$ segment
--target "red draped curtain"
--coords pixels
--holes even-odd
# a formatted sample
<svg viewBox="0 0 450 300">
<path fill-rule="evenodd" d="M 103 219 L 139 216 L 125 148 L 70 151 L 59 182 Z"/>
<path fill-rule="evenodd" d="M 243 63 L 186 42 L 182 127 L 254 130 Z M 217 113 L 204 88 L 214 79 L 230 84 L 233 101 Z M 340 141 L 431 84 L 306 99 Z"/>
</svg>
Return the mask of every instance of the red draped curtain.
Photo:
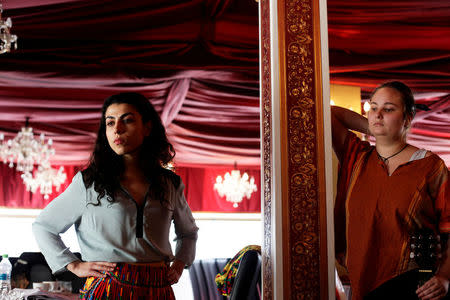
<svg viewBox="0 0 450 300">
<path fill-rule="evenodd" d="M 88 160 L 95 140 L 103 100 L 110 95 L 125 91 L 139 92 L 148 97 L 160 114 L 165 125 L 169 139 L 177 151 L 176 161 L 177 165 L 193 164 L 198 165 L 232 165 L 236 160 L 238 164 L 259 166 L 260 162 L 259 133 L 259 89 L 257 80 L 239 73 L 216 71 L 199 71 L 186 71 L 158 78 L 128 79 L 124 77 L 118 78 L 98 78 L 94 81 L 81 78 L 54 78 L 48 74 L 25 75 L 20 72 L 3 72 L 8 75 L 0 80 L 0 132 L 5 133 L 5 139 L 12 139 L 25 123 L 25 116 L 30 117 L 30 124 L 36 134 L 44 133 L 48 137 L 52 138 L 56 154 L 52 159 L 53 164 L 82 165 Z M 39 87 L 35 86 L 35 82 L 39 82 Z"/>
<path fill-rule="evenodd" d="M 17 208 L 43 208 L 69 185 L 73 177 L 80 168 L 73 166 L 63 166 L 64 170 L 67 175 L 67 179 L 60 187 L 59 192 L 53 187 L 53 192 L 48 199 L 44 199 L 44 195 L 41 194 L 39 189 L 34 193 L 27 191 L 25 186 L 21 177 L 21 172 L 17 172 L 15 168 L 11 168 L 6 164 L 0 163 L 0 207 Z M 52 166 L 56 168 L 60 166 Z"/>
<path fill-rule="evenodd" d="M 244 198 L 236 209 L 231 202 L 226 201 L 225 197 L 220 197 L 217 191 L 213 189 L 216 178 L 219 175 L 223 177 L 225 173 L 231 171 L 234 167 L 224 167 L 210 166 L 208 167 L 180 167 L 176 169 L 176 173 L 181 177 L 185 185 L 185 195 L 192 211 L 201 212 L 250 212 L 257 213 L 261 212 L 261 201 L 260 172 L 259 167 L 239 167 L 241 174 L 246 171 L 249 176 L 254 178 L 257 186 L 257 191 L 252 193 L 250 199 Z M 0 164 L 0 174 L 2 174 L 0 181 L 0 207 L 17 208 L 35 208 L 39 209 L 43 208 L 69 185 L 73 177 L 81 168 L 72 166 L 64 166 L 64 169 L 67 174 L 67 181 L 61 186 L 59 191 L 54 190 L 47 201 L 43 196 L 38 189 L 34 194 L 26 190 L 19 173 L 14 168 L 10 168 L 5 164 Z"/>
<path fill-rule="evenodd" d="M 225 200 L 225 197 L 220 197 L 217 191 L 213 189 L 214 184 L 216 181 L 216 177 L 220 175 L 223 178 L 226 172 L 229 172 L 234 168 L 230 167 L 209 167 L 205 168 L 201 167 L 181 167 L 176 170 L 177 174 L 181 177 L 186 186 L 185 195 L 190 206 L 193 211 L 222 212 L 261 212 L 261 200 L 260 171 L 259 167 L 239 167 L 242 176 L 244 170 L 251 177 L 253 177 L 257 186 L 257 191 L 252 193 L 250 199 L 244 198 L 237 208 L 234 208 L 232 203 Z"/>
</svg>

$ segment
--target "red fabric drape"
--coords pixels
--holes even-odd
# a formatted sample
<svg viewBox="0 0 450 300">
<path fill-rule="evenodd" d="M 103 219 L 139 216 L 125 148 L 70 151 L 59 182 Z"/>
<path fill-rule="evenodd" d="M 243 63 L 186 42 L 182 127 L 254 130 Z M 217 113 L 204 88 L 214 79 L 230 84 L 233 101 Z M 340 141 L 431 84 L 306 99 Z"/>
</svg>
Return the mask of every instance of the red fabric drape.
<svg viewBox="0 0 450 300">
<path fill-rule="evenodd" d="M 228 65 L 232 68 L 247 71 L 251 69 L 257 75 L 258 57 L 258 4 L 251 1 L 207 0 L 171 1 L 142 1 L 134 2 L 106 0 L 90 1 L 79 0 L 69 1 L 31 0 L 27 1 L 4 0 L 5 15 L 13 17 L 13 32 L 20 37 L 22 46 L 2 62 L 2 70 L 17 70 L 40 71 L 45 63 L 47 72 L 66 72 L 70 74 L 91 77 L 101 74 L 110 76 L 116 74 L 125 74 L 138 77 L 156 73 L 156 70 L 172 70 L 204 68 L 215 69 Z"/>
<path fill-rule="evenodd" d="M 163 78 L 134 80 L 97 79 L 95 83 L 85 79 L 72 79 L 67 81 L 53 78 L 47 74 L 40 74 L 32 79 L 41 82 L 39 87 L 30 87 L 29 76 L 27 80 L 18 72 L 9 72 L 7 77 L 0 84 L 0 106 L 0 130 L 5 133 L 5 139 L 12 139 L 25 123 L 25 116 L 30 116 L 30 123 L 36 134 L 44 133 L 53 139 L 56 153 L 52 160 L 53 164 L 82 165 L 88 160 L 94 143 L 103 100 L 112 94 L 124 91 L 137 91 L 147 96 L 157 109 L 166 125 L 167 133 L 177 152 L 176 163 L 180 165 L 187 164 L 232 164 L 236 161 L 243 165 L 260 165 L 259 138 L 259 99 L 258 82 L 235 73 L 207 71 L 187 71 Z M 126 82 L 140 82 L 140 86 L 121 88 L 117 86 Z M 75 88 L 81 85 L 85 88 Z"/>
<path fill-rule="evenodd" d="M 222 176 L 233 169 L 232 167 L 222 167 L 211 166 L 202 168 L 188 167 L 181 167 L 177 168 L 176 172 L 182 179 L 185 185 L 185 195 L 189 205 L 193 211 L 206 212 L 261 212 L 261 202 L 260 171 L 258 167 L 239 167 L 242 176 L 244 170 L 251 177 L 253 177 L 257 186 L 257 191 L 253 192 L 250 199 L 244 198 L 237 208 L 234 208 L 232 203 L 226 201 L 225 197 L 220 197 L 218 193 L 213 188 L 217 176 Z M 47 201 L 41 194 L 39 190 L 35 193 L 27 192 L 19 173 L 14 168 L 10 168 L 4 164 L 0 164 L 0 174 L 2 174 L 0 182 L 0 207 L 19 208 L 43 208 L 69 185 L 73 177 L 80 168 L 75 166 L 63 166 L 67 175 L 67 180 L 61 187 L 59 191 L 54 190 Z"/>
<path fill-rule="evenodd" d="M 258 4 L 254 1 L 220 0 L 160 1 L 119 2 L 111 0 L 86 1 L 82 0 L 3 0 L 4 14 L 13 18 L 13 32 L 19 36 L 20 47 L 17 51 L 3 56 L 0 70 L 25 70 L 32 73 L 46 71 L 56 77 L 67 75 L 90 78 L 123 75 L 129 78 L 153 77 L 162 72 L 192 69 L 225 70 L 252 73 L 257 79 L 258 67 Z M 450 91 L 449 67 L 450 35 L 450 3 L 445 0 L 415 1 L 328 0 L 328 18 L 331 82 L 355 85 L 371 88 L 375 84 L 393 77 L 406 81 L 420 91 Z"/>
<path fill-rule="evenodd" d="M 111 79 L 98 80 L 94 83 L 81 79 L 72 79 L 71 84 L 44 75 L 33 78 L 40 83 L 40 88 L 29 87 L 29 82 L 21 77 L 19 73 L 10 72 L 9 77 L 4 79 L 5 85 L 0 91 L 2 110 L 0 110 L 0 126 L 4 131 L 7 139 L 13 138 L 24 122 L 24 116 L 31 116 L 30 122 L 37 134 L 44 133 L 53 139 L 56 152 L 53 164 L 82 165 L 88 160 L 95 138 L 101 105 L 104 98 L 114 93 L 125 90 L 138 91 L 149 97 L 166 123 L 167 133 L 177 152 L 176 161 L 178 166 L 207 165 L 214 164 L 231 165 L 236 161 L 241 165 L 260 166 L 259 116 L 260 112 L 258 82 L 241 75 L 231 72 L 197 71 L 186 71 L 165 78 L 140 80 L 142 86 L 125 89 L 114 87 L 122 81 Z M 409 136 L 411 144 L 432 150 L 442 157 L 450 167 L 449 127 L 450 121 L 450 99 L 447 92 L 438 93 L 419 93 L 415 94 L 417 102 L 429 105 L 432 111 L 418 113 Z M 48 90 L 57 90 L 59 94 L 48 97 Z M 86 89 L 73 88 L 74 85 L 86 85 Z"/>
<path fill-rule="evenodd" d="M 360 86 L 368 90 L 382 82 L 392 79 L 398 79 L 404 81 L 417 91 L 441 91 L 450 92 L 450 3 L 444 0 L 382 1 L 372 1 L 368 0 L 358 1 L 331 0 L 327 1 L 328 9 L 328 18 L 330 57 L 330 78 L 332 83 L 353 85 Z"/>
<path fill-rule="evenodd" d="M 68 178 L 65 183 L 61 185 L 59 191 L 53 188 L 53 193 L 49 195 L 49 199 L 44 199 L 44 195 L 40 194 L 39 188 L 34 194 L 27 190 L 20 176 L 21 172 L 17 172 L 15 168 L 9 168 L 7 164 L 0 163 L 0 207 L 17 208 L 43 208 L 53 199 L 63 191 L 69 184 L 76 173 L 81 168 L 74 166 L 63 166 Z M 58 169 L 60 166 L 52 166 Z"/>
<path fill-rule="evenodd" d="M 185 195 L 192 211 L 223 212 L 261 212 L 261 201 L 260 170 L 256 167 L 245 167 L 239 168 L 242 176 L 244 171 L 251 177 L 253 177 L 257 186 L 257 191 L 252 193 L 249 200 L 245 196 L 236 209 L 231 202 L 226 201 L 225 197 L 220 197 L 217 191 L 213 189 L 217 176 L 224 176 L 226 172 L 230 172 L 233 168 L 229 167 L 186 168 L 181 167 L 176 170 L 177 174 L 181 177 L 186 186 Z"/>
</svg>

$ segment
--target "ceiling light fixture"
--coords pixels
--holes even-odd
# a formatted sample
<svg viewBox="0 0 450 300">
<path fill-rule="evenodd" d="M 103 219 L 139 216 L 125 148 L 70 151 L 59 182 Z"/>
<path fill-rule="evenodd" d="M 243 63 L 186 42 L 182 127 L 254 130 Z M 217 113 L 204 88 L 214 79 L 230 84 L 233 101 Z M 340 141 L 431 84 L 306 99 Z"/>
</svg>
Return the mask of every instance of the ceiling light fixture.
<svg viewBox="0 0 450 300">
<path fill-rule="evenodd" d="M 5 20 L 2 19 L 2 15 L 3 9 L 2 10 L 2 5 L 0 2 L 0 54 L 7 53 L 5 52 L 10 52 L 12 47 L 17 50 L 17 36 L 13 34 L 9 33 L 12 26 L 12 22 L 10 18 L 9 17 Z"/>
<path fill-rule="evenodd" d="M 65 182 L 67 176 L 62 167 L 58 170 L 52 168 L 50 162 L 50 157 L 54 155 L 55 151 L 52 147 L 52 139 L 48 139 L 47 143 L 45 143 L 45 135 L 42 133 L 37 141 L 34 137 L 33 129 L 29 125 L 29 117 L 26 117 L 26 122 L 25 127 L 22 127 L 20 132 L 12 139 L 5 142 L 3 134 L 0 134 L 0 158 L 3 162 L 8 164 L 11 169 L 16 163 L 16 170 L 22 173 L 21 176 L 27 189 L 34 193 L 39 186 L 41 194 L 44 194 L 44 198 L 48 200 L 48 195 L 52 193 L 52 185 L 58 189 L 61 184 Z M 37 170 L 33 171 L 36 164 Z"/>
<path fill-rule="evenodd" d="M 248 199 L 250 198 L 252 193 L 257 191 L 257 187 L 255 181 L 253 177 L 249 178 L 249 176 L 245 171 L 241 177 L 240 170 L 237 170 L 237 165 L 235 162 L 234 169 L 231 173 L 227 172 L 222 179 L 222 176 L 218 176 L 214 185 L 214 190 L 218 190 L 217 191 L 220 197 L 226 196 L 226 201 L 233 202 L 233 207 L 237 208 L 239 203 L 243 200 L 244 196 Z"/>
</svg>

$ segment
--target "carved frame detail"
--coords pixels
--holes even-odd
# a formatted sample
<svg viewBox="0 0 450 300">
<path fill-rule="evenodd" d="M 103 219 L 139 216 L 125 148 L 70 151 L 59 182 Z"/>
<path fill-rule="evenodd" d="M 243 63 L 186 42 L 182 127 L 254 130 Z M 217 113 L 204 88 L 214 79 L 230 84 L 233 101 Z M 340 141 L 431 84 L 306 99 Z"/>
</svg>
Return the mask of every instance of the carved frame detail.
<svg viewBox="0 0 450 300">
<path fill-rule="evenodd" d="M 314 47 L 320 47 L 317 34 L 319 24 L 318 4 L 311 0 L 294 0 L 278 1 L 278 12 L 270 12 L 269 0 L 262 0 L 260 9 L 261 13 L 261 102 L 264 199 L 263 283 L 264 299 L 273 299 L 273 256 L 271 243 L 273 238 L 272 221 L 273 212 L 272 185 L 272 146 L 271 142 L 272 122 L 272 108 L 271 104 L 272 90 L 271 84 L 270 13 L 278 13 L 279 22 L 281 86 L 285 99 L 281 99 L 285 123 L 280 125 L 283 131 L 281 137 L 286 139 L 284 148 L 287 152 L 283 161 L 283 175 L 289 178 L 283 182 L 283 271 L 284 284 L 283 291 L 285 299 L 326 299 L 328 292 L 322 292 L 321 287 L 324 283 L 324 276 L 321 272 L 326 274 L 326 262 L 320 261 L 321 256 L 326 255 L 326 238 L 323 234 L 323 227 L 326 222 L 323 218 L 323 188 L 319 171 L 322 167 L 320 161 L 323 157 L 321 139 L 324 133 L 321 125 L 322 105 L 316 102 L 322 99 L 320 78 L 320 55 Z"/>
<path fill-rule="evenodd" d="M 284 267 L 289 276 L 284 278 L 290 281 L 290 299 L 319 299 L 325 297 L 321 291 L 321 266 L 320 257 L 322 252 L 320 242 L 320 210 L 319 169 L 318 140 L 321 134 L 318 124 L 317 112 L 318 106 L 317 101 L 321 101 L 321 93 L 317 91 L 316 72 L 321 72 L 316 63 L 315 51 L 316 43 L 315 26 L 318 16 L 316 3 L 312 0 L 289 0 L 281 3 L 280 16 L 284 21 L 284 33 L 284 46 L 279 50 L 284 52 L 285 62 L 286 96 L 287 144 L 287 168 L 288 172 L 287 213 L 284 217 L 288 219 L 289 228 L 284 228 L 284 232 L 288 232 L 288 245 Z"/>
<path fill-rule="evenodd" d="M 271 51 L 270 28 L 270 1 L 266 0 L 261 0 L 260 5 L 260 13 L 261 39 L 260 43 L 261 75 L 261 113 L 263 168 L 262 176 L 264 191 L 263 197 L 264 201 L 263 206 L 264 237 L 262 251 L 262 276 L 264 299 L 269 300 L 273 300 L 273 267 L 272 242 L 272 144 L 271 140 L 272 124 L 272 109 L 271 100 L 272 96 L 271 81 Z"/>
</svg>

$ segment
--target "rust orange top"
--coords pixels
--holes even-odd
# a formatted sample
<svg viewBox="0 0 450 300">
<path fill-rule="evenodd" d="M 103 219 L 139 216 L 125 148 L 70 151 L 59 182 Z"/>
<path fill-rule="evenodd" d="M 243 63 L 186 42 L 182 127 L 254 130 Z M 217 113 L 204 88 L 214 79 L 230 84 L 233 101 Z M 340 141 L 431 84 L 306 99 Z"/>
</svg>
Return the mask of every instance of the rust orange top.
<svg viewBox="0 0 450 300">
<path fill-rule="evenodd" d="M 358 300 L 384 282 L 418 266 L 410 258 L 409 238 L 417 229 L 429 228 L 437 232 L 450 233 L 450 199 L 449 172 L 443 160 L 434 154 L 418 160 L 411 161 L 399 166 L 390 176 L 384 164 L 378 156 L 374 147 L 365 142 L 360 141 L 353 133 L 349 132 L 346 142 L 347 150 L 339 171 L 338 194 L 335 207 L 336 221 L 335 220 L 337 258 L 347 267 L 352 288 L 352 299 Z"/>
</svg>

